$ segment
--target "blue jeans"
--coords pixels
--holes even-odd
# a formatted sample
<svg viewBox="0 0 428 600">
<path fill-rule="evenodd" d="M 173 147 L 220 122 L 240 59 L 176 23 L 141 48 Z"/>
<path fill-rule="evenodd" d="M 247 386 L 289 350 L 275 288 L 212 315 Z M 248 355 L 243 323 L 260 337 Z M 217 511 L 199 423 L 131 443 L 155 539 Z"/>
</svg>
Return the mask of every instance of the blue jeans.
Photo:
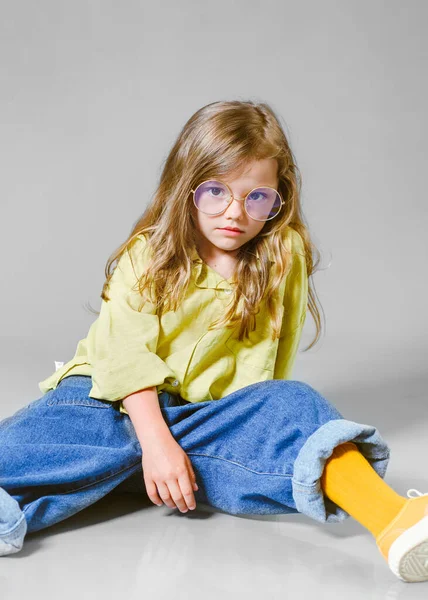
<svg viewBox="0 0 428 600">
<path fill-rule="evenodd" d="M 189 403 L 177 395 L 161 392 L 158 397 L 163 416 L 173 436 L 191 459 L 199 488 L 194 499 L 230 514 L 255 514 L 302 513 L 320 522 L 341 522 L 350 515 L 324 495 L 320 483 L 325 462 L 336 446 L 347 441 L 353 441 L 379 475 L 384 478 L 391 451 L 375 427 L 346 420 L 330 402 L 308 384 L 293 380 L 269 380 L 247 386 L 219 400 Z M 89 397 L 92 379 L 88 376 L 72 375 L 63 379 L 57 387 L 0 422 L 0 552 L 9 545 L 21 548 L 26 534 L 48 527 L 71 516 L 94 503 L 115 489 L 145 493 L 142 466 L 142 450 L 129 416 L 119 411 L 117 404 Z"/>
</svg>

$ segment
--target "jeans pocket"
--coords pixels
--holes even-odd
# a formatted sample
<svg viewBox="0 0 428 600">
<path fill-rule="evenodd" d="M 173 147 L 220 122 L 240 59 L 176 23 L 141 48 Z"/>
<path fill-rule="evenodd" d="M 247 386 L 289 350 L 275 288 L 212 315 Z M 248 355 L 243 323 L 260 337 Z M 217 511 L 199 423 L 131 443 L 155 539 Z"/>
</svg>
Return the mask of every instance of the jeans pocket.
<svg viewBox="0 0 428 600">
<path fill-rule="evenodd" d="M 180 406 L 182 401 L 184 404 L 184 400 L 181 399 L 179 395 L 174 394 L 164 391 L 163 391 L 158 394 L 158 398 L 159 404 L 161 408 L 169 408 L 173 407 Z"/>
<path fill-rule="evenodd" d="M 46 400 L 46 406 L 67 405 L 74 405 L 105 409 L 110 409 L 114 408 L 113 403 L 109 401 L 96 399 L 88 396 L 88 389 L 83 387 L 75 386 L 60 386 L 55 389 L 50 391 L 50 395 Z"/>
</svg>

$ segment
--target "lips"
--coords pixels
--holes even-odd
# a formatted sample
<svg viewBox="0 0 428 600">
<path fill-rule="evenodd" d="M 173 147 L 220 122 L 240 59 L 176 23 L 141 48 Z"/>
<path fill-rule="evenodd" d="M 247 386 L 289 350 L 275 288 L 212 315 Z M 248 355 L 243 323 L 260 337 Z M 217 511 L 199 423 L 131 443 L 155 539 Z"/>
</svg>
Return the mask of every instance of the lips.
<svg viewBox="0 0 428 600">
<path fill-rule="evenodd" d="M 222 229 L 233 231 L 241 232 L 243 231 L 237 228 L 234 228 L 227 227 L 223 228 L 219 228 Z"/>
</svg>

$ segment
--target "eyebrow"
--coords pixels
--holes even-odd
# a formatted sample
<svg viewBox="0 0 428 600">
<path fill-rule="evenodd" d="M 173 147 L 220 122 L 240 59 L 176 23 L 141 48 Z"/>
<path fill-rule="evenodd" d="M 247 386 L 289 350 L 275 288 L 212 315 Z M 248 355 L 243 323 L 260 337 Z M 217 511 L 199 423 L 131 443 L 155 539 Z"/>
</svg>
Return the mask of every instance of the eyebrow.
<svg viewBox="0 0 428 600">
<path fill-rule="evenodd" d="M 255 185 L 244 192 L 243 193 L 242 195 L 245 196 L 251 191 L 255 189 L 261 188 L 268 187 L 277 191 L 275 185 L 270 185 L 266 183 L 262 183 Z"/>
<path fill-rule="evenodd" d="M 276 185 L 272 183 L 273 184 L 267 183 L 258 183 L 249 188 L 247 192 L 259 187 L 270 187 L 274 189 L 276 188 Z M 216 177 L 209 180 L 212 181 L 217 181 L 222 182 L 229 186 L 230 188 L 230 184 L 229 184 L 224 180 L 220 177 Z"/>
</svg>

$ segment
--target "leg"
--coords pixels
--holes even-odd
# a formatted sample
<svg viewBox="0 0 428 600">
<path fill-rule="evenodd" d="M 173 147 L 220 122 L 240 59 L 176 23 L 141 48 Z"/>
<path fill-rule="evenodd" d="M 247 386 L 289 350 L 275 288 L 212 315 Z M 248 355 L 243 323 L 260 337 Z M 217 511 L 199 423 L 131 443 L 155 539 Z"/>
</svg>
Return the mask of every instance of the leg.
<svg viewBox="0 0 428 600">
<path fill-rule="evenodd" d="M 40 530 L 67 518 L 97 501 L 141 468 L 141 448 L 129 418 L 125 419 L 112 403 L 94 399 L 87 396 L 91 386 L 91 378 L 84 376 L 71 376 L 62 380 L 58 387 L 0 422 L 0 554 L 15 552 L 21 548 L 26 533 Z"/>
<path fill-rule="evenodd" d="M 343 508 L 371 532 L 373 536 L 377 537 L 405 505 L 406 499 L 394 491 L 372 468 L 353 442 L 347 442 L 337 447 L 326 463 L 321 480 L 322 489 L 327 496 Z"/>
<path fill-rule="evenodd" d="M 219 400 L 163 407 L 162 411 L 172 434 L 189 456 L 196 473 L 199 489 L 195 494 L 196 501 L 205 502 L 230 514 L 271 514 L 301 512 L 321 522 L 338 522 L 348 518 L 349 514 L 323 494 L 320 481 L 326 461 L 338 445 L 352 440 L 378 474 L 383 477 L 387 467 L 390 452 L 388 446 L 373 426 L 357 423 L 344 419 L 334 406 L 307 383 L 289 380 L 270 380 L 250 385 L 234 392 Z"/>
<path fill-rule="evenodd" d="M 392 572 L 405 581 L 428 581 L 428 497 L 401 498 L 383 480 L 391 451 L 375 427 L 346 420 L 321 394 L 303 382 L 286 380 L 270 380 L 245 387 L 219 400 L 163 408 L 165 418 L 172 433 L 191 459 L 200 489 L 195 494 L 196 499 L 233 514 L 243 513 L 264 514 L 300 512 L 322 522 L 339 522 L 354 514 L 376 533 L 383 529 L 375 539 Z M 321 479 L 326 483 L 332 499 L 324 494 Z"/>
<path fill-rule="evenodd" d="M 352 442 L 346 442 L 335 449 L 325 466 L 322 478 L 323 491 L 371 532 L 382 555 L 395 575 L 406 582 L 420 582 L 428 580 L 428 493 L 422 494 L 415 489 L 408 490 L 407 497 L 398 495 L 374 470 Z M 410 495 L 413 490 L 417 496 Z"/>
</svg>

